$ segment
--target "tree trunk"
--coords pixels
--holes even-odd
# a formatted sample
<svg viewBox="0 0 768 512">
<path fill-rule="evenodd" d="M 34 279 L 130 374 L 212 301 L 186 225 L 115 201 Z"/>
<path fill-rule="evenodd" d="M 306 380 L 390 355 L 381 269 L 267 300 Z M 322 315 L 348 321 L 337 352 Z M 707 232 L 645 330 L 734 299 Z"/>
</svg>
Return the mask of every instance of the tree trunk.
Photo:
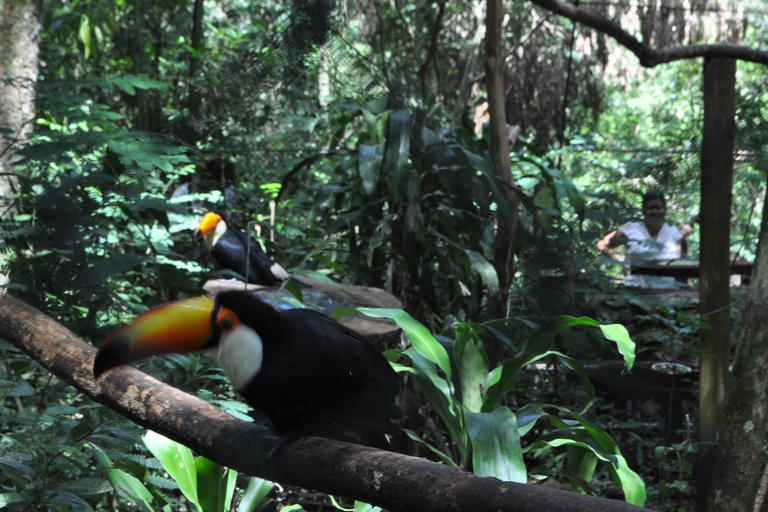
<svg viewBox="0 0 768 512">
<path fill-rule="evenodd" d="M 701 229 L 700 274 L 700 313 L 711 328 L 701 330 L 701 344 L 702 354 L 700 361 L 698 490 L 698 510 L 707 510 L 707 498 L 714 466 L 715 448 L 726 402 L 726 389 L 730 356 L 730 296 L 729 281 L 730 213 L 732 194 L 734 137 L 735 133 L 735 82 L 736 60 L 706 59 L 704 63 L 704 122 L 701 159 L 702 170 L 700 223 Z"/>
<path fill-rule="evenodd" d="M 499 279 L 499 290 L 489 295 L 487 314 L 488 319 L 502 318 L 508 315 L 509 290 L 515 271 L 514 253 L 516 232 L 518 221 L 519 200 L 514 192 L 515 183 L 511 171 L 506 123 L 504 92 L 501 68 L 503 63 L 502 40 L 502 25 L 503 13 L 501 0 L 488 0 L 486 16 L 485 63 L 485 74 L 489 105 L 491 149 L 491 161 L 502 192 L 509 204 L 511 213 L 504 214 L 505 208 L 497 208 L 497 224 L 494 242 L 494 263 Z M 494 353 L 488 354 L 494 359 Z"/>
<path fill-rule="evenodd" d="M 18 189 L 18 181 L 13 174 L 13 154 L 25 143 L 32 132 L 35 113 L 34 103 L 38 73 L 38 36 L 40 29 L 39 16 L 41 9 L 41 1 L 13 0 L 0 0 L 0 83 L 0 222 L 3 216 L 14 212 L 13 199 Z M 0 286 L 6 282 L 6 277 L 2 274 L 5 261 L 0 253 Z"/>
<path fill-rule="evenodd" d="M 727 405 L 717 448 L 711 487 L 709 491 L 710 510 L 740 512 L 752 510 L 760 478 L 766 429 L 768 425 L 768 317 L 765 313 L 768 309 L 768 238 L 768 196 L 766 196 L 755 264 L 749 288 L 739 346 L 735 358 Z"/>
</svg>

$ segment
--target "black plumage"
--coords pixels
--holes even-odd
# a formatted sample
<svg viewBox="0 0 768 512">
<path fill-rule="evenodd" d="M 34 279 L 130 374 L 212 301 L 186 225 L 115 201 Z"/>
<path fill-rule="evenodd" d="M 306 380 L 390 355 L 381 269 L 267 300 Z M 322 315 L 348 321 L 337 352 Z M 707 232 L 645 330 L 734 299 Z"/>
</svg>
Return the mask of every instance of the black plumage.
<svg viewBox="0 0 768 512">
<path fill-rule="evenodd" d="M 400 430 L 393 421 L 401 416 L 395 401 L 399 393 L 399 381 L 393 369 L 378 349 L 359 334 L 339 324 L 323 314 L 309 309 L 292 309 L 280 312 L 246 292 L 233 291 L 219 294 L 218 299 L 221 305 L 235 312 L 240 320 L 258 334 L 263 344 L 263 362 L 261 370 L 240 393 L 248 403 L 265 414 L 279 432 L 305 432 L 324 437 L 353 441 L 374 446 L 386 446 L 385 434 L 394 435 Z"/>
</svg>

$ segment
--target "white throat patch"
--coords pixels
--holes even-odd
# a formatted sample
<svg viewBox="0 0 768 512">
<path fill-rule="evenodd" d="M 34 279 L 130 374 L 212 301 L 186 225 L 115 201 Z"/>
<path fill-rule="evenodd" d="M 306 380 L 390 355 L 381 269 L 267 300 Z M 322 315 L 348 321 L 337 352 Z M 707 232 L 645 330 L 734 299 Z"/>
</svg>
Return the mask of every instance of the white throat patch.
<svg viewBox="0 0 768 512">
<path fill-rule="evenodd" d="M 211 349 L 211 355 L 216 358 L 236 391 L 242 391 L 260 371 L 263 360 L 263 342 L 256 332 L 249 327 L 241 323 L 234 330 L 222 334 L 219 344 Z"/>
<path fill-rule="evenodd" d="M 213 232 L 208 234 L 204 236 L 204 241 L 209 252 L 211 251 L 212 247 L 216 244 L 218 240 L 227 230 L 227 226 L 226 222 L 222 219 L 220 219 L 217 224 Z"/>
</svg>

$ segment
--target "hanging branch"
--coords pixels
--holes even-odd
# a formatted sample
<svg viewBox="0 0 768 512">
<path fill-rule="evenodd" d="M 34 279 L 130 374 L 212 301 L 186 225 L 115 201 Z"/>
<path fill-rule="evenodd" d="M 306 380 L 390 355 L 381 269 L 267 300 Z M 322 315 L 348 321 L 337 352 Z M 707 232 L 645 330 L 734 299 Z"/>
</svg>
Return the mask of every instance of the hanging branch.
<svg viewBox="0 0 768 512">
<path fill-rule="evenodd" d="M 642 66 L 647 67 L 654 67 L 660 64 L 676 61 L 701 57 L 735 59 L 763 64 L 768 64 L 768 52 L 738 46 L 714 44 L 692 45 L 659 49 L 655 49 L 643 43 L 627 32 L 619 25 L 598 13 L 582 10 L 574 5 L 557 0 L 529 0 L 534 4 L 553 13 L 566 17 L 574 21 L 602 32 L 614 39 L 637 56 Z"/>
</svg>

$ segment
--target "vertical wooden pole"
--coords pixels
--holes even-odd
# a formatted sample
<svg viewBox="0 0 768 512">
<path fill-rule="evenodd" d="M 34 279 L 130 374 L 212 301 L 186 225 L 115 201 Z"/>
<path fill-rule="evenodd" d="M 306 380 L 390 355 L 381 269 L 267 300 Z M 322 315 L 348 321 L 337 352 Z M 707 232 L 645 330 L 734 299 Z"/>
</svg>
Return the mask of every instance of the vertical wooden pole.
<svg viewBox="0 0 768 512">
<path fill-rule="evenodd" d="M 725 405 L 730 355 L 730 291 L 729 287 L 730 267 L 729 256 L 735 122 L 735 81 L 736 61 L 729 59 L 707 59 L 704 63 L 704 123 L 701 156 L 701 200 L 700 217 L 701 239 L 700 264 L 700 313 L 711 328 L 701 330 L 701 343 L 702 355 L 700 359 L 698 499 L 698 510 L 705 511 L 714 463 L 715 445 Z"/>
</svg>

